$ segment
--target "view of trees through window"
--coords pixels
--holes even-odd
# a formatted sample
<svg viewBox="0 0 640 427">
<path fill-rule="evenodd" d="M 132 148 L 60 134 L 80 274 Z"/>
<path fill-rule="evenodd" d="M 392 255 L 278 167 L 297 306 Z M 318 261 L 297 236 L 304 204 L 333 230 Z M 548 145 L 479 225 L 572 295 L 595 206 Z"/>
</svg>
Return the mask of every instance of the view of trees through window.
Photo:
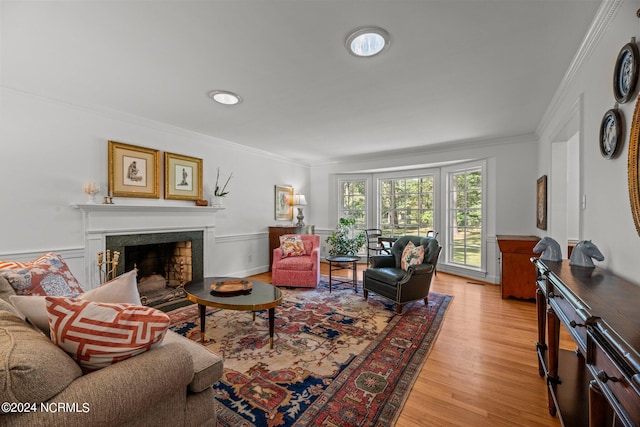
<svg viewBox="0 0 640 427">
<path fill-rule="evenodd" d="M 421 235 L 425 236 L 428 231 L 433 229 L 434 219 L 434 176 L 427 176 L 383 179 L 379 181 L 379 223 L 384 235 Z"/>
<path fill-rule="evenodd" d="M 340 181 L 341 201 L 339 216 L 342 217 L 355 219 L 356 223 L 356 228 L 362 230 L 366 228 L 366 199 L 365 194 L 366 188 L 366 184 L 364 180 L 355 180 L 351 181 Z"/>
<path fill-rule="evenodd" d="M 449 237 L 449 261 L 451 262 L 479 268 L 481 267 L 482 223 L 482 172 L 480 168 L 474 168 L 449 173 L 449 219 L 448 223 Z"/>
</svg>

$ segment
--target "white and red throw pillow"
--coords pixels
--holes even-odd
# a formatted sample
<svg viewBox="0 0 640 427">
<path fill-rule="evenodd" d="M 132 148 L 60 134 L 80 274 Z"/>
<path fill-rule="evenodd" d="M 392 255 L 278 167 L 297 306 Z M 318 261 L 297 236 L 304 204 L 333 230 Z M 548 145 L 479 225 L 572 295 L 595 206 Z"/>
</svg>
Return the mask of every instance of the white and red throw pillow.
<svg viewBox="0 0 640 427">
<path fill-rule="evenodd" d="M 157 309 L 130 304 L 101 303 L 65 297 L 46 297 L 47 309 L 52 341 L 73 357 L 85 373 L 97 370 L 147 351 L 160 345 L 165 335 L 170 322 L 168 315 Z"/>
<path fill-rule="evenodd" d="M 406 271 L 411 265 L 422 264 L 424 260 L 424 246 L 420 245 L 416 247 L 413 242 L 409 241 L 405 247 L 402 254 L 401 259 L 401 268 Z"/>
<path fill-rule="evenodd" d="M 105 303 L 126 303 L 130 304 L 141 305 L 140 299 L 137 286 L 137 270 L 131 270 L 98 287 L 81 294 L 77 298 L 84 300 Z M 46 306 L 45 296 L 33 295 L 10 295 L 10 300 L 17 309 L 28 319 L 30 323 L 37 327 L 46 334 L 49 335 L 49 324 Z"/>
<path fill-rule="evenodd" d="M 83 290 L 60 255 L 51 253 L 46 253 L 34 261 L 28 262 L 6 261 L 0 261 L 0 273 L 9 283 L 15 291 L 17 295 L 41 295 L 64 296 L 73 296 L 81 294 Z"/>
<path fill-rule="evenodd" d="M 282 250 L 282 257 L 302 256 L 306 254 L 304 244 L 299 234 L 294 236 L 280 236 L 280 246 Z"/>
</svg>

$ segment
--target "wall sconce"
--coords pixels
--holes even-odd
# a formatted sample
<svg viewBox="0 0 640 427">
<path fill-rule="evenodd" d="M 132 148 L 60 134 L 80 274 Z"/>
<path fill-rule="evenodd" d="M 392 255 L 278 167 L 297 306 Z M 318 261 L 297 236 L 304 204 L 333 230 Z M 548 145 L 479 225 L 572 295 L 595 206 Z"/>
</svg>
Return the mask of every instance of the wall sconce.
<svg viewBox="0 0 640 427">
<path fill-rule="evenodd" d="M 298 206 L 298 213 L 297 217 L 298 221 L 295 225 L 298 227 L 304 226 L 304 222 L 303 221 L 304 217 L 303 212 L 303 208 L 299 206 L 306 206 L 307 204 L 304 194 L 296 193 L 293 198 L 292 205 L 297 206 Z"/>
</svg>

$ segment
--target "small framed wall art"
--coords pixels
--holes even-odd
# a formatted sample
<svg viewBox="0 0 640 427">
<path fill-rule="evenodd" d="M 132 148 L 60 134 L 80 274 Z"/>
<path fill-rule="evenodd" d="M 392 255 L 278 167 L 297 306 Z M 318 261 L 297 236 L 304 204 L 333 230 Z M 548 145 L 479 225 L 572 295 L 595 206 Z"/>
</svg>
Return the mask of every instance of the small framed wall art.
<svg viewBox="0 0 640 427">
<path fill-rule="evenodd" d="M 618 55 L 615 65 L 613 79 L 613 87 L 615 99 L 620 103 L 626 103 L 633 97 L 635 90 L 638 77 L 639 56 L 637 44 L 636 46 L 635 36 L 630 42 L 623 46 Z"/>
<path fill-rule="evenodd" d="M 289 186 L 275 185 L 275 220 L 293 220 L 293 208 L 291 204 L 291 201 L 293 197 L 293 187 Z"/>
<path fill-rule="evenodd" d="M 624 124 L 622 120 L 622 116 L 616 107 L 607 111 L 604 115 L 601 124 L 599 142 L 601 154 L 606 159 L 614 158 L 618 153 L 623 141 L 622 136 L 622 131 L 624 128 Z"/>
<path fill-rule="evenodd" d="M 171 153 L 165 152 L 164 158 L 165 160 L 165 199 L 188 200 L 198 200 L 202 199 L 203 187 L 203 172 L 202 167 L 203 163 L 202 159 Z"/>
<path fill-rule="evenodd" d="M 536 227 L 543 230 L 547 230 L 547 176 L 543 175 L 537 180 L 536 201 Z"/>
<path fill-rule="evenodd" d="M 108 187 L 109 195 L 115 197 L 160 198 L 160 155 L 158 150 L 151 149 L 108 140 Z"/>
</svg>

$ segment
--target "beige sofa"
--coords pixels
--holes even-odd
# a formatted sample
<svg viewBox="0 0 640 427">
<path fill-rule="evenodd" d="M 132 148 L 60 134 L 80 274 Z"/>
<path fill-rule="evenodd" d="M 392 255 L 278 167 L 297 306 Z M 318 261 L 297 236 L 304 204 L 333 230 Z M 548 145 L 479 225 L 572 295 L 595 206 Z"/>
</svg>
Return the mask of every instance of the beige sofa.
<svg viewBox="0 0 640 427">
<path fill-rule="evenodd" d="M 216 426 L 215 401 L 212 386 L 222 375 L 223 364 L 222 359 L 199 344 L 170 331 L 166 335 L 162 346 L 94 372 L 84 375 L 74 360 L 54 344 L 41 332 L 24 320 L 21 315 L 8 301 L 8 295 L 13 292 L 6 281 L 0 279 L 0 363 L 0 402 L 10 402 L 8 408 L 5 403 L 0 410 L 0 426 L 159 426 Z"/>
</svg>

